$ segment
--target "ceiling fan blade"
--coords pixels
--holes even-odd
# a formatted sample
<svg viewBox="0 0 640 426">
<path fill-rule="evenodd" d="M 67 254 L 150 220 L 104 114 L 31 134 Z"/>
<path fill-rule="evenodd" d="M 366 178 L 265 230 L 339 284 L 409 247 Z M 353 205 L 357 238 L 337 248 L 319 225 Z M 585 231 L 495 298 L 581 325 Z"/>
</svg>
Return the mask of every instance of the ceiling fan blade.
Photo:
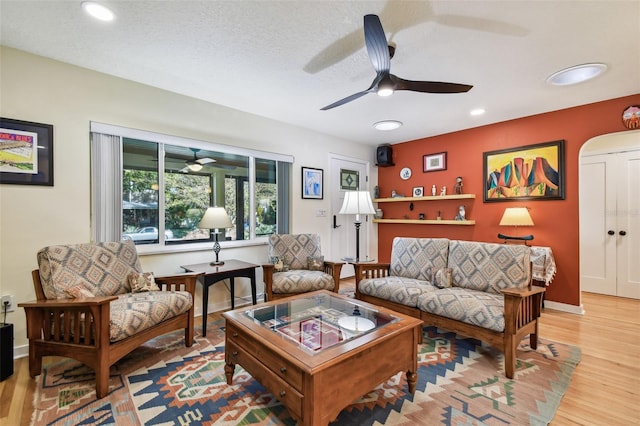
<svg viewBox="0 0 640 426">
<path fill-rule="evenodd" d="M 217 160 L 210 158 L 205 158 L 207 157 L 196 160 L 196 162 L 202 165 L 210 163 L 215 163 L 216 161 Z"/>
<path fill-rule="evenodd" d="M 361 97 L 369 93 L 372 90 L 366 90 L 351 95 L 347 97 L 333 103 L 322 108 L 320 109 L 323 110 L 328 110 L 345 104 Z"/>
<path fill-rule="evenodd" d="M 184 173 L 188 173 L 189 171 L 189 170 L 188 166 L 185 167 L 179 170 L 179 172 Z"/>
<path fill-rule="evenodd" d="M 378 73 L 378 74 L 369 87 L 369 88 L 364 91 L 359 92 L 349 96 L 331 104 L 320 109 L 322 110 L 328 110 L 347 103 L 359 98 L 365 95 L 376 91 L 378 85 L 385 75 L 382 73 Z"/>
<path fill-rule="evenodd" d="M 404 90 L 427 93 L 461 93 L 468 92 L 473 87 L 472 85 L 443 82 L 421 81 L 406 80 L 390 74 L 390 76 L 395 85 L 394 90 Z"/>
<path fill-rule="evenodd" d="M 390 57 L 388 43 L 382 25 L 378 16 L 371 14 L 364 16 L 364 28 L 365 40 L 368 54 L 373 66 L 377 73 L 388 73 L 390 69 Z"/>
</svg>

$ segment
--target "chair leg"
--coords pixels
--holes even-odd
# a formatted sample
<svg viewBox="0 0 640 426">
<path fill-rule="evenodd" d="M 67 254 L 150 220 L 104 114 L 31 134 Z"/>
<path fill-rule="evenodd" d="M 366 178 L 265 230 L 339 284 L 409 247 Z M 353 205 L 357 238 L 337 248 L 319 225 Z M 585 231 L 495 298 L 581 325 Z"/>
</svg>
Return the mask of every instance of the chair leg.
<svg viewBox="0 0 640 426">
<path fill-rule="evenodd" d="M 42 370 L 42 355 L 36 354 L 36 350 L 33 346 L 32 342 L 30 342 L 29 355 L 29 375 L 33 378 L 41 374 Z"/>
<path fill-rule="evenodd" d="M 538 320 L 536 320 L 535 323 L 535 330 L 534 332 L 530 334 L 529 338 L 530 342 L 530 346 L 533 350 L 537 349 L 538 339 Z"/>
<path fill-rule="evenodd" d="M 96 378 L 96 394 L 98 399 L 105 397 L 108 393 L 110 367 L 106 365 L 101 365 L 96 368 L 95 372 Z"/>
<path fill-rule="evenodd" d="M 514 343 L 515 341 L 514 336 L 508 334 L 505 338 L 504 353 L 505 373 L 506 377 L 510 379 L 514 378 L 516 359 L 516 348 Z"/>
</svg>

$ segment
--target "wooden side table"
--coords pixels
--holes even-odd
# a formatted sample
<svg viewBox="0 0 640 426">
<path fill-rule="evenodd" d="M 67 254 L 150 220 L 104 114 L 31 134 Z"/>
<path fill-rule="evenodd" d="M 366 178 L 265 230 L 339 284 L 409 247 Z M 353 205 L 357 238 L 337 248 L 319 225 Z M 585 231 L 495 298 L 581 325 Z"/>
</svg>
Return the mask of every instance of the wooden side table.
<svg viewBox="0 0 640 426">
<path fill-rule="evenodd" d="M 223 265 L 212 265 L 204 263 L 180 266 L 187 272 L 191 272 L 204 273 L 202 285 L 203 285 L 203 336 L 206 336 L 206 321 L 208 310 L 208 301 L 209 287 L 214 284 L 228 278 L 230 283 L 231 310 L 235 309 L 235 278 L 244 277 L 251 279 L 251 284 L 252 302 L 254 306 L 257 302 L 256 289 L 256 275 L 255 270 L 259 265 L 237 260 L 226 260 Z"/>
</svg>

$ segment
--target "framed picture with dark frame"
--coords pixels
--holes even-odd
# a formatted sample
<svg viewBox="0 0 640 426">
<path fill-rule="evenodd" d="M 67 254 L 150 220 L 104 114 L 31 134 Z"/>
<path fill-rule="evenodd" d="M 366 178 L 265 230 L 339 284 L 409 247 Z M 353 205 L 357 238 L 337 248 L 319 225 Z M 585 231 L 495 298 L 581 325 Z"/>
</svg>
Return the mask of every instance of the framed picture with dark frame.
<svg viewBox="0 0 640 426">
<path fill-rule="evenodd" d="M 446 160 L 447 152 L 442 152 L 438 153 L 426 155 L 423 156 L 423 172 L 428 172 L 446 170 L 447 166 Z"/>
<path fill-rule="evenodd" d="M 564 140 L 543 143 L 501 150 L 486 152 L 483 155 L 484 186 L 483 191 L 484 202 L 518 201 L 527 200 L 560 200 L 565 198 L 565 173 Z"/>
<path fill-rule="evenodd" d="M 53 186 L 53 126 L 51 125 L 5 118 L 0 118 L 0 184 L 40 185 L 47 186 Z"/>
<path fill-rule="evenodd" d="M 305 167 L 303 165 L 302 170 L 302 199 L 323 199 L 323 170 L 321 169 Z"/>
</svg>

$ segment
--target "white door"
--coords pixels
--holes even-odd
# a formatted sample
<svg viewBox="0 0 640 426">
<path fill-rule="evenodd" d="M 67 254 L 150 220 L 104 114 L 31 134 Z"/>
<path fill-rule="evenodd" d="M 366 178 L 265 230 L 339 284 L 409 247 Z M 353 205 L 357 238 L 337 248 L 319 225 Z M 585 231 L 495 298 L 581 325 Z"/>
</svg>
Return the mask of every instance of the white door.
<svg viewBox="0 0 640 426">
<path fill-rule="evenodd" d="M 612 184 L 614 177 L 615 170 L 609 155 L 598 155 L 581 159 L 579 202 L 580 218 L 580 256 L 581 290 L 601 294 L 616 295 L 616 221 L 615 214 L 608 213 L 616 201 L 616 187 Z"/>
<path fill-rule="evenodd" d="M 331 187 L 331 219 L 332 233 L 331 237 L 332 259 L 337 260 L 356 257 L 356 250 L 355 215 L 345 215 L 339 214 L 344 199 L 344 195 L 347 190 L 368 190 L 368 163 L 363 161 L 342 156 L 330 154 L 330 176 L 328 180 Z M 369 229 L 372 218 L 365 216 L 361 218 L 359 253 L 361 259 L 369 259 Z M 341 272 L 341 277 L 354 276 L 354 268 L 350 265 L 344 265 Z"/>
<path fill-rule="evenodd" d="M 619 179 L 617 202 L 617 227 L 616 232 L 618 261 L 617 268 L 618 273 L 617 282 L 617 295 L 625 297 L 640 299 L 640 150 L 617 154 L 618 159 L 617 164 Z"/>
<path fill-rule="evenodd" d="M 632 151 L 584 157 L 581 161 L 580 196 L 580 213 L 581 289 L 590 292 L 640 299 L 640 221 L 640 151 Z"/>
</svg>

